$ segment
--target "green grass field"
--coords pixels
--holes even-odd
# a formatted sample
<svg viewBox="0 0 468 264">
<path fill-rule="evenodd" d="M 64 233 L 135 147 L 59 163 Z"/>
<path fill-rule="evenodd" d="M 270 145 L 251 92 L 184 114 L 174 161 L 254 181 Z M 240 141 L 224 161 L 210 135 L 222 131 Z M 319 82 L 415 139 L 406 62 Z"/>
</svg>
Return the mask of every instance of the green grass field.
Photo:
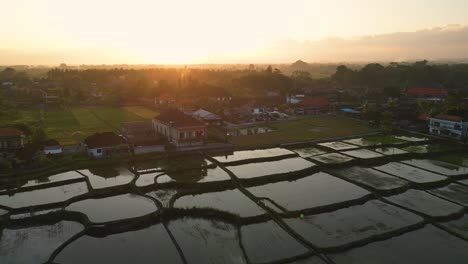
<svg viewBox="0 0 468 264">
<path fill-rule="evenodd" d="M 114 107 L 84 107 L 65 109 L 48 110 L 44 111 L 42 115 L 40 111 L 24 110 L 18 111 L 13 115 L 0 117 L 0 124 L 7 125 L 15 123 L 23 123 L 30 124 L 40 122 L 42 116 L 43 118 L 46 133 L 49 138 L 55 139 L 64 144 L 75 144 L 85 136 L 90 135 L 96 132 L 112 131 L 120 133 L 121 125 L 124 122 L 140 121 L 149 120 L 158 114 L 158 113 L 150 109 L 139 106 L 134 107 L 124 107 L 120 108 Z"/>
<path fill-rule="evenodd" d="M 343 117 L 325 116 L 313 116 L 301 119 L 289 121 L 273 123 L 263 125 L 271 128 L 275 131 L 263 134 L 240 136 L 231 137 L 229 141 L 238 146 L 278 144 L 302 141 L 314 140 L 360 134 L 374 132 L 377 130 L 371 128 L 366 124 L 359 121 Z"/>
</svg>

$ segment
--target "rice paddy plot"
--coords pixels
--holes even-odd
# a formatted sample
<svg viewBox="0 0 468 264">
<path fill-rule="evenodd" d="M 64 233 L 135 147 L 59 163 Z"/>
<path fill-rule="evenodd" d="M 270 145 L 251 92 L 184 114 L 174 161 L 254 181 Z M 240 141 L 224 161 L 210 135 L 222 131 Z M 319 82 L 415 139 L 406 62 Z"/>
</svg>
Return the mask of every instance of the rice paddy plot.
<svg viewBox="0 0 468 264">
<path fill-rule="evenodd" d="M 427 191 L 435 195 L 460 204 L 466 207 L 468 207 L 468 186 L 463 185 L 455 183 L 436 189 L 434 189 Z"/>
<path fill-rule="evenodd" d="M 128 184 L 134 179 L 135 175 L 127 169 L 122 167 L 100 166 L 101 167 L 96 167 L 88 169 L 80 170 L 78 171 L 80 172 L 88 177 L 89 180 L 93 189 L 100 189 L 118 186 Z"/>
<path fill-rule="evenodd" d="M 384 165 L 373 167 L 374 169 L 396 176 L 416 184 L 431 184 L 444 181 L 448 178 L 439 174 L 434 173 L 410 166 L 402 163 L 396 162 L 391 162 Z"/>
<path fill-rule="evenodd" d="M 370 159 L 383 157 L 383 155 L 373 151 L 365 149 L 359 149 L 357 150 L 344 151 L 340 153 L 356 158 L 361 159 Z"/>
<path fill-rule="evenodd" d="M 370 193 L 369 192 L 355 185 L 338 178 L 322 172 L 321 172 L 293 181 L 286 181 L 261 185 L 263 186 L 248 187 L 247 190 L 257 197 L 265 197 L 270 199 L 289 211 L 297 211 L 307 209 L 319 208 L 332 205 L 337 205 L 362 198 Z"/>
<path fill-rule="evenodd" d="M 461 218 L 447 222 L 439 223 L 443 226 L 449 230 L 455 233 L 468 240 L 468 215 L 464 214 Z"/>
<path fill-rule="evenodd" d="M 387 156 L 392 156 L 397 155 L 408 154 L 408 152 L 398 148 L 390 147 L 385 147 L 383 148 L 378 148 L 374 149 L 374 151 Z"/>
<path fill-rule="evenodd" d="M 410 209 L 428 216 L 437 218 L 449 216 L 461 213 L 464 210 L 463 207 L 458 205 L 439 198 L 426 192 L 417 190 L 409 190 L 404 193 L 384 198 L 387 200 L 394 203 L 406 208 Z"/>
<path fill-rule="evenodd" d="M 110 263 L 115 264 L 142 263 L 169 263 L 180 264 L 184 263 L 169 235 L 162 224 L 157 224 L 147 228 L 139 230 L 114 234 L 103 237 L 93 237 L 89 235 L 82 236 L 75 240 L 61 251 L 53 261 L 59 263 L 79 264 L 83 263 L 94 264 Z"/>
<path fill-rule="evenodd" d="M 282 148 L 272 148 L 270 149 L 247 150 L 243 151 L 234 151 L 232 154 L 220 156 L 215 156 L 212 158 L 221 163 L 226 164 L 239 162 L 244 161 L 253 161 L 261 159 L 276 158 L 285 156 L 286 157 L 294 155 L 295 153 L 289 150 Z"/>
<path fill-rule="evenodd" d="M 468 258 L 468 243 L 461 239 L 453 236 L 446 232 L 431 225 L 424 227 L 424 228 L 403 234 L 386 240 L 374 242 L 362 247 L 354 249 L 341 253 L 331 255 L 332 260 L 338 264 L 371 264 L 420 263 L 430 264 L 451 263 L 465 263 Z"/>
<path fill-rule="evenodd" d="M 368 240 L 373 237 L 380 236 L 406 229 L 411 226 L 414 226 L 423 222 L 423 218 L 405 210 L 383 202 L 373 200 L 362 205 L 358 205 L 322 214 L 306 216 L 303 218 L 290 218 L 284 219 L 286 224 L 312 244 L 320 248 L 331 248 L 345 246 L 360 241 Z"/>
<path fill-rule="evenodd" d="M 334 173 L 347 180 L 361 184 L 378 191 L 389 191 L 406 187 L 410 184 L 406 181 L 394 176 L 369 168 L 355 166 L 341 169 L 331 169 L 330 172 Z"/>
<path fill-rule="evenodd" d="M 53 187 L 23 192 L 17 192 L 12 194 L 0 195 L 0 205 L 7 206 L 13 208 L 18 208 L 56 203 L 63 202 L 71 198 L 84 194 L 88 192 L 88 188 L 85 182 L 79 182 L 81 183 L 76 183 Z"/>
<path fill-rule="evenodd" d="M 75 202 L 66 207 L 67 211 L 79 212 L 85 214 L 91 222 L 96 223 L 112 222 L 113 221 L 135 218 L 156 212 L 158 209 L 153 201 L 143 196 L 131 194 L 126 194 L 122 195 L 114 196 L 104 198 L 92 199 L 88 199 Z"/>
<path fill-rule="evenodd" d="M 355 159 L 353 158 L 342 154 L 336 153 L 326 153 L 328 154 L 324 154 L 311 157 L 309 158 L 320 163 L 327 164 L 340 164 L 349 162 Z"/>
<path fill-rule="evenodd" d="M 179 245 L 188 263 L 198 264 L 199 263 L 229 263 L 242 264 L 247 262 L 241 249 L 239 239 L 238 230 L 234 225 L 217 220 L 209 220 L 186 217 L 168 222 L 168 227 L 170 231 Z"/>
<path fill-rule="evenodd" d="M 69 221 L 61 221 L 54 224 L 48 225 L 36 225 L 19 229 L 14 228 L 12 229 L 6 228 L 2 230 L 0 240 L 0 263 L 44 263 L 48 262 L 49 257 L 60 245 L 64 243 L 74 235 L 83 230 L 83 226 L 81 224 Z"/>
<path fill-rule="evenodd" d="M 241 242 L 244 247 L 247 257 L 251 263 L 266 263 L 278 261 L 295 257 L 308 253 L 309 250 L 292 237 L 273 221 L 269 221 L 256 224 L 244 225 L 240 229 L 242 238 Z"/>
<path fill-rule="evenodd" d="M 37 187 L 48 184 L 72 180 L 80 179 L 84 179 L 84 177 L 75 171 L 68 171 L 66 172 L 60 173 L 35 179 L 23 179 L 17 178 L 7 181 L 0 183 L 0 190 L 7 190 L 29 187 Z"/>
<path fill-rule="evenodd" d="M 250 179 L 268 176 L 271 176 L 283 174 L 294 173 L 310 169 L 316 165 L 313 163 L 302 158 L 296 157 L 297 158 L 292 158 L 275 161 L 253 163 L 241 165 L 233 166 L 228 166 L 227 169 L 234 173 L 237 178 L 244 179 Z"/>
<path fill-rule="evenodd" d="M 338 141 L 336 141 L 332 142 L 318 143 L 320 146 L 334 150 L 340 151 L 342 150 L 346 150 L 358 148 L 357 146 L 353 145 Z"/>
<path fill-rule="evenodd" d="M 401 144 L 406 142 L 404 141 L 391 136 L 375 135 L 377 136 L 372 136 L 361 138 L 356 138 L 352 139 L 342 140 L 343 142 L 362 147 L 367 147 L 385 145 L 396 145 Z"/>
<path fill-rule="evenodd" d="M 161 176 L 156 179 L 156 183 L 167 183 L 171 182 L 188 184 L 193 183 L 204 183 L 215 182 L 230 181 L 231 179 L 229 175 L 224 170 L 219 167 L 211 168 L 202 168 L 175 171 L 167 172 L 166 175 Z"/>
<path fill-rule="evenodd" d="M 423 137 L 406 136 L 393 136 L 397 139 L 406 141 L 411 142 L 422 142 L 427 141 L 430 139 Z"/>
<path fill-rule="evenodd" d="M 159 115 L 159 112 L 143 106 L 128 106 L 122 108 L 129 112 L 130 112 L 144 119 L 150 120 L 154 118 Z"/>
<path fill-rule="evenodd" d="M 402 161 L 403 163 L 423 169 L 438 173 L 447 176 L 455 176 L 468 175 L 468 168 L 445 162 L 436 160 L 422 159 L 412 159 L 410 160 Z"/>
<path fill-rule="evenodd" d="M 300 157 L 306 158 L 326 153 L 326 151 L 324 151 L 315 147 L 306 147 L 308 148 L 303 148 L 293 149 L 292 151 L 296 152 Z"/>
<path fill-rule="evenodd" d="M 220 211 L 224 211 L 242 217 L 250 217 L 265 214 L 266 212 L 258 206 L 255 202 L 251 200 L 240 191 L 236 189 L 232 190 L 228 190 L 220 192 L 212 192 L 182 196 L 175 200 L 174 207 L 188 209 L 192 208 L 213 209 Z"/>
</svg>

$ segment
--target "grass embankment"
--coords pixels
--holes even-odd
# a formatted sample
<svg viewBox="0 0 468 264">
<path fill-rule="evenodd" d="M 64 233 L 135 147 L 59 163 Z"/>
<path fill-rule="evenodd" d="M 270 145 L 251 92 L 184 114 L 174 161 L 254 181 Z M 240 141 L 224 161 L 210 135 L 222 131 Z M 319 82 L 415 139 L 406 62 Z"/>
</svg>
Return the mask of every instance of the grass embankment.
<svg viewBox="0 0 468 264">
<path fill-rule="evenodd" d="M 370 127 L 366 124 L 362 122 L 344 117 L 332 116 L 313 116 L 296 120 L 265 124 L 259 126 L 272 128 L 274 131 L 267 133 L 254 135 L 238 136 L 232 137 L 228 140 L 237 146 L 246 147 L 246 146 L 265 145 L 279 144 L 322 139 L 348 136 L 373 132 L 377 132 L 377 130 Z"/>
</svg>

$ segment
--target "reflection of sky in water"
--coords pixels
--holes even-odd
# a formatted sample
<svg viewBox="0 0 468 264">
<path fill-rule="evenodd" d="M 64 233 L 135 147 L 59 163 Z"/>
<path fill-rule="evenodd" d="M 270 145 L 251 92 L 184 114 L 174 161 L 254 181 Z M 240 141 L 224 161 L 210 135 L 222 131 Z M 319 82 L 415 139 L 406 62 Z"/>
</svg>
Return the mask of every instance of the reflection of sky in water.
<svg viewBox="0 0 468 264">
<path fill-rule="evenodd" d="M 330 255 L 337 263 L 465 263 L 468 258 L 468 244 L 456 237 L 429 225 L 415 226 L 422 218 L 411 210 L 437 218 L 452 215 L 456 217 L 439 223 L 460 236 L 467 237 L 468 219 L 463 215 L 463 207 L 451 202 L 468 205 L 468 186 L 446 183 L 447 176 L 466 174 L 468 168 L 423 158 L 383 164 L 369 163 L 372 167 L 328 165 L 326 169 L 343 179 L 321 172 L 297 179 L 297 174 L 290 180 L 267 183 L 270 177 L 261 178 L 262 184 L 258 181 L 231 181 L 230 176 L 220 166 L 206 167 L 210 162 L 201 156 L 150 161 L 144 168 L 156 168 L 161 171 L 141 176 L 135 186 L 146 186 L 142 191 L 160 202 L 165 208 L 149 219 L 131 221 L 132 225 L 121 226 L 121 221 L 111 228 L 107 225 L 94 226 L 93 231 L 79 237 L 58 254 L 56 263 L 182 263 L 179 247 L 188 263 L 244 263 L 287 262 L 287 258 L 304 257 L 295 263 L 323 263 L 312 257 L 309 250 L 287 232 L 291 230 L 308 242 L 321 247 L 333 247 L 366 240 L 366 244 Z M 0 222 L 0 263 L 45 263 L 52 252 L 73 235 L 81 231 L 84 226 L 74 222 L 38 223 L 34 226 L 24 225 L 23 219 L 52 212 L 52 219 L 63 217 L 57 211 L 60 207 L 11 212 L 10 222 Z M 96 198 L 73 202 L 66 209 L 84 213 L 94 222 L 102 222 L 134 218 L 159 211 L 154 201 L 141 195 L 127 194 L 134 189 L 110 188 L 89 194 Z M 245 179 L 300 171 L 317 165 L 300 157 L 289 158 L 293 151 L 278 148 L 250 151 L 239 151 L 227 156 L 216 157 L 223 162 L 242 161 L 245 165 L 227 166 L 238 178 Z M 16 208 L 60 202 L 89 192 L 85 181 L 75 183 L 0 196 L 0 205 Z M 94 189 L 129 184 L 135 176 L 124 167 L 104 166 L 81 171 L 88 176 Z M 312 146 L 294 150 L 302 156 L 329 162 L 340 162 L 351 158 L 335 153 L 326 153 Z M 53 175 L 37 180 L 17 182 L 16 186 L 31 186 L 43 183 L 58 182 L 82 176 L 72 171 Z M 407 181 L 419 183 L 425 191 L 412 189 L 392 194 L 387 191 L 409 186 Z M 201 183 L 168 189 L 170 185 L 153 184 L 155 175 L 160 175 L 157 182 Z M 399 149 L 375 147 L 377 152 L 387 155 L 399 154 Z M 106 237 L 92 237 L 94 230 L 111 231 Z M 370 192 L 352 183 L 359 184 L 373 190 L 382 201 L 369 196 Z M 257 162 L 253 159 L 272 157 L 279 161 Z M 97 193 L 110 194 L 115 191 L 114 196 L 98 199 Z M 356 157 L 367 157 L 364 150 L 356 150 Z M 367 241 L 375 235 L 381 236 L 378 241 Z M 390 205 L 386 200 L 398 204 L 401 208 Z M 393 231 L 402 231 L 402 235 L 394 236 Z M 344 147 L 338 141 L 332 147 Z M 275 216 L 280 225 L 272 220 L 271 213 Z M 460 183 L 468 184 L 468 180 L 460 180 Z M 0 208 L 0 215 L 8 212 Z M 433 188 L 432 183 L 442 184 Z M 174 201 L 174 208 L 169 204 Z M 241 191 L 240 186 L 247 188 Z"/>
</svg>

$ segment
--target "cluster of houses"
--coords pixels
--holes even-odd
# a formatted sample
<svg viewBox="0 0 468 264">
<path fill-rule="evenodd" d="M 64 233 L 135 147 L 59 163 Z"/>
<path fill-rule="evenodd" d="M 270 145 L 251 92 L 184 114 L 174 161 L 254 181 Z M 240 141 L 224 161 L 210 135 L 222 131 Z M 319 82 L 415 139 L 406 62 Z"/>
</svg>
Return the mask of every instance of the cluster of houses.
<svg viewBox="0 0 468 264">
<path fill-rule="evenodd" d="M 196 147 L 205 145 L 207 141 L 208 131 L 211 127 L 224 127 L 228 120 L 249 123 L 249 122 L 287 119 L 291 115 L 316 115 L 335 111 L 336 103 L 330 103 L 329 97 L 321 95 L 309 96 L 298 94 L 289 96 L 285 99 L 275 94 L 269 95 L 264 98 L 248 99 L 232 98 L 221 94 L 215 99 L 230 105 L 224 110 L 223 117 L 203 109 L 193 109 L 189 99 L 177 100 L 169 94 L 164 94 L 154 99 L 154 104 L 162 110 L 160 115 L 148 121 L 122 123 L 121 133 L 109 132 L 96 133 L 84 139 L 80 146 L 81 150 L 94 157 L 111 157 L 128 155 L 132 152 L 136 154 L 160 152 L 166 151 L 169 145 L 173 148 Z M 423 114 L 415 118 L 423 122 L 425 127 L 428 132 L 436 135 L 455 138 L 460 140 L 468 138 L 468 119 L 461 116 L 447 115 L 439 115 L 432 117 Z M 406 95 L 399 100 L 397 110 L 404 115 L 406 110 L 414 116 L 417 100 L 443 101 L 449 92 L 445 89 L 421 88 L 411 88 L 406 91 Z M 0 148 L 2 152 L 12 151 L 23 152 L 25 136 L 23 132 L 17 129 L 7 128 L 0 128 Z M 44 143 L 42 150 L 44 154 L 59 154 L 65 151 L 57 140 L 50 139 Z M 351 108 L 342 108 L 341 110 L 344 114 L 354 116 L 359 115 L 361 111 Z M 288 115 L 280 110 L 285 104 L 289 110 Z"/>
<path fill-rule="evenodd" d="M 419 122 L 424 128 L 424 130 L 434 135 L 453 138 L 459 140 L 465 140 L 468 136 L 468 120 L 465 116 L 441 114 L 431 117 L 426 113 L 422 113 L 416 116 L 416 122 Z M 437 103 L 442 103 L 446 98 L 448 94 L 448 90 L 443 88 L 424 88 L 414 87 L 408 89 L 404 100 L 399 105 L 401 110 L 409 112 L 410 114 L 414 114 L 417 107 L 417 102 L 422 100 L 427 101 L 431 101 Z"/>
</svg>

